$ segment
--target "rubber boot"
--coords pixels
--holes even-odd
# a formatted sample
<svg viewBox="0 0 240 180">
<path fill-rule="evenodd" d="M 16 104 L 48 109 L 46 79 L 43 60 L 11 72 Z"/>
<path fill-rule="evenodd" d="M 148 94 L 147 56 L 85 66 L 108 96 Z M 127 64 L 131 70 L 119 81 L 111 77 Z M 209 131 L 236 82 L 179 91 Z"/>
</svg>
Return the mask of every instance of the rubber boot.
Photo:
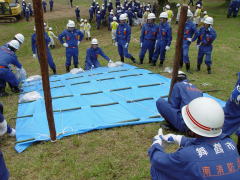
<svg viewBox="0 0 240 180">
<path fill-rule="evenodd" d="M 78 68 L 78 64 L 73 66 L 75 67 L 73 68 Z"/>
<path fill-rule="evenodd" d="M 143 59 L 140 59 L 139 65 L 143 64 Z"/>
<path fill-rule="evenodd" d="M 15 86 L 13 86 L 12 88 L 11 86 L 11 91 L 15 93 L 19 93 L 20 91 L 19 87 Z"/>
<path fill-rule="evenodd" d="M 133 56 L 129 59 L 131 59 L 133 63 L 136 63 L 136 61 L 134 57 Z"/>
<path fill-rule="evenodd" d="M 56 69 L 52 69 L 54 75 L 56 75 L 57 74 Z"/>
<path fill-rule="evenodd" d="M 211 71 L 211 66 L 207 66 L 208 75 L 209 74 L 213 73 Z"/>
<path fill-rule="evenodd" d="M 152 61 L 151 66 L 156 66 L 156 61 Z"/>
<path fill-rule="evenodd" d="M 124 57 L 121 57 L 121 62 L 124 62 Z"/>
<path fill-rule="evenodd" d="M 186 71 L 191 74 L 193 73 L 190 71 L 190 63 L 186 63 Z"/>
<path fill-rule="evenodd" d="M 163 62 L 161 59 L 159 66 L 162 67 L 163 65 L 164 60 Z"/>
<path fill-rule="evenodd" d="M 70 66 L 66 66 L 66 71 L 67 73 L 70 72 Z"/>
<path fill-rule="evenodd" d="M 8 96 L 9 95 L 6 91 L 5 93 L 5 87 L 0 87 L 0 97 Z"/>
<path fill-rule="evenodd" d="M 198 64 L 197 67 L 196 71 L 200 71 L 201 69 L 201 64 Z"/>
</svg>

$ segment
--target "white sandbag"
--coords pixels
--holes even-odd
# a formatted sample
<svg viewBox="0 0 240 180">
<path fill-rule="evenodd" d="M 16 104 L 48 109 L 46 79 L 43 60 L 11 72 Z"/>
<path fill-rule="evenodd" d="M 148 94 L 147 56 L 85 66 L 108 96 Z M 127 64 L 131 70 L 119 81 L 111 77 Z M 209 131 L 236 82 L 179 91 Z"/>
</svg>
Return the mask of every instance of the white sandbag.
<svg viewBox="0 0 240 180">
<path fill-rule="evenodd" d="M 19 103 L 27 102 L 31 101 L 35 101 L 41 98 L 42 98 L 40 94 L 36 91 L 32 91 L 32 92 L 27 93 L 23 95 L 19 98 Z"/>
<path fill-rule="evenodd" d="M 18 69 L 20 68 L 16 68 L 16 72 L 15 75 L 19 82 L 20 82 L 26 79 L 27 75 L 27 74 L 24 68 Z"/>
<path fill-rule="evenodd" d="M 117 67 L 117 64 L 113 62 L 109 62 L 111 63 L 108 63 L 108 67 L 110 68 Z"/>
<path fill-rule="evenodd" d="M 167 67 L 162 71 L 168 73 L 172 73 L 173 69 L 171 67 Z"/>
<path fill-rule="evenodd" d="M 42 79 L 43 78 L 39 75 L 33 75 L 35 76 L 31 76 L 26 79 L 27 82 L 37 81 Z"/>
<path fill-rule="evenodd" d="M 73 74 L 78 74 L 83 72 L 85 71 L 81 68 L 75 68 L 71 70 L 70 73 Z"/>
<path fill-rule="evenodd" d="M 122 66 L 124 63 L 120 61 L 118 61 L 114 63 L 118 66 Z"/>
</svg>

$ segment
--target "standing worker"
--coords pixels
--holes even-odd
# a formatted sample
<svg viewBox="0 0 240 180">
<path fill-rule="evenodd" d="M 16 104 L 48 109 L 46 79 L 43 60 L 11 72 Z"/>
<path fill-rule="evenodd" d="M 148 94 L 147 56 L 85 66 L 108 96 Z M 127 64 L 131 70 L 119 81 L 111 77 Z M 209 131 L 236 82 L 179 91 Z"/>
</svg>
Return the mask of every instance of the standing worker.
<svg viewBox="0 0 240 180">
<path fill-rule="evenodd" d="M 240 158 L 234 141 L 230 138 L 222 133 L 222 128 L 224 121 L 224 115 L 222 107 L 214 100 L 206 97 L 200 97 L 192 101 L 182 109 L 183 118 L 185 123 L 190 130 L 189 135 L 193 138 L 188 138 L 184 136 L 171 134 L 163 135 L 162 129 L 159 129 L 158 134 L 154 138 L 153 143 L 148 151 L 149 159 L 150 157 L 151 168 L 150 172 L 153 180 L 176 180 L 180 179 L 189 180 L 228 180 L 239 180 L 240 174 L 239 168 Z M 166 153 L 162 145 L 163 140 L 170 143 L 176 143 L 180 147 L 176 152 L 170 153 Z"/>
<path fill-rule="evenodd" d="M 42 0 L 42 6 L 45 13 L 47 12 L 47 4 L 46 0 Z"/>
<path fill-rule="evenodd" d="M 110 32 L 111 28 L 111 24 L 113 21 L 114 13 L 112 12 L 110 12 L 108 19 L 108 29 Z"/>
<path fill-rule="evenodd" d="M 80 25 L 80 31 L 84 34 L 85 34 L 84 31 L 84 19 L 81 19 L 80 22 L 79 27 Z"/>
<path fill-rule="evenodd" d="M 166 5 L 165 8 L 168 15 L 168 23 L 171 24 L 172 19 L 174 15 L 172 10 L 170 9 L 170 5 Z"/>
<path fill-rule="evenodd" d="M 230 18 L 232 15 L 234 18 L 237 17 L 239 11 L 240 5 L 240 1 L 238 0 L 231 0 L 231 1 L 229 5 L 228 11 L 227 18 Z"/>
<path fill-rule="evenodd" d="M 117 29 L 116 34 L 116 41 L 118 45 L 118 52 L 120 56 L 122 62 L 124 62 L 124 57 L 129 58 L 131 59 L 133 63 L 136 63 L 136 61 L 134 57 L 130 54 L 129 55 L 128 48 L 131 38 L 131 28 L 126 22 L 127 18 L 125 14 L 121 14 L 119 19 L 120 21 L 120 23 Z"/>
<path fill-rule="evenodd" d="M 117 44 L 115 40 L 116 40 L 116 31 L 118 27 L 119 24 L 117 22 L 117 18 L 115 17 L 113 17 L 113 22 L 111 23 L 112 35 L 112 41 L 113 45 L 116 45 L 117 47 Z"/>
<path fill-rule="evenodd" d="M 85 70 L 89 70 L 91 69 L 100 67 L 100 62 L 99 64 L 98 58 L 99 54 L 101 56 L 109 62 L 112 62 L 110 58 L 104 54 L 104 53 L 101 48 L 98 47 L 98 40 L 94 38 L 91 42 L 91 47 L 87 49 L 86 56 L 85 66 Z"/>
<path fill-rule="evenodd" d="M 58 37 L 58 38 L 63 45 L 66 49 L 66 62 L 65 64 L 66 68 L 66 72 L 70 72 L 71 60 L 72 56 L 73 57 L 74 65 L 75 68 L 78 68 L 78 63 L 79 65 L 78 58 L 79 52 L 78 48 L 80 44 L 84 37 L 84 34 L 80 31 L 76 29 L 75 28 L 75 22 L 70 20 L 69 20 L 67 25 L 67 29 L 62 32 Z"/>
<path fill-rule="evenodd" d="M 53 10 L 54 4 L 54 0 L 49 0 L 50 10 L 51 13 Z"/>
<path fill-rule="evenodd" d="M 91 26 L 88 22 L 87 19 L 85 19 L 84 24 L 84 31 L 86 39 L 87 40 L 91 40 L 91 34 L 90 29 L 91 31 Z"/>
<path fill-rule="evenodd" d="M 194 22 L 196 25 L 197 27 L 199 25 L 201 17 L 201 10 L 202 12 L 201 6 L 199 3 L 196 7 L 196 10 L 194 14 Z"/>
<path fill-rule="evenodd" d="M 53 72 L 53 74 L 54 74 L 58 73 L 56 71 L 56 66 L 53 60 L 53 58 L 50 51 L 49 47 L 48 47 L 51 42 L 51 40 L 47 33 L 45 32 L 44 33 L 44 37 L 46 45 L 47 57 L 48 65 L 49 65 Z M 32 44 L 32 48 L 33 58 L 35 58 L 39 57 L 37 50 L 37 45 L 38 47 L 36 34 L 35 32 L 32 36 L 31 40 Z M 47 27 L 45 23 L 44 22 L 45 30 L 46 30 Z M 34 26 L 34 31 L 36 31 L 36 30 Z"/>
<path fill-rule="evenodd" d="M 10 63 L 11 64 L 15 66 L 23 72 L 25 71 L 22 66 L 19 62 L 17 57 L 15 53 L 20 47 L 20 43 L 16 40 L 12 40 L 5 45 L 0 47 L 0 97 L 9 95 L 5 92 L 6 82 L 10 85 L 11 91 L 15 93 L 19 93 L 20 91 L 19 86 L 19 82 L 16 78 L 16 77 L 9 67 Z"/>
<path fill-rule="evenodd" d="M 144 57 L 148 49 L 149 53 L 149 63 L 153 62 L 152 61 L 152 57 L 154 52 L 157 35 L 158 27 L 155 23 L 156 15 L 152 13 L 151 12 L 148 16 L 147 23 L 143 25 L 141 32 L 140 40 L 140 44 L 141 50 L 139 54 L 140 63 L 138 64 L 143 64 Z"/>
<path fill-rule="evenodd" d="M 70 7 L 73 8 L 73 0 L 70 0 Z"/>
<path fill-rule="evenodd" d="M 188 10 L 187 15 L 187 20 L 185 24 L 183 40 L 182 53 L 182 62 L 186 64 L 186 71 L 190 73 L 191 73 L 190 69 L 189 52 L 189 48 L 191 44 L 193 36 L 197 36 L 197 28 L 195 24 L 194 24 L 192 20 L 193 14 L 190 10 Z M 183 65 L 182 63 L 181 66 Z"/>
<path fill-rule="evenodd" d="M 166 12 L 162 12 L 160 15 L 160 23 L 158 29 L 157 40 L 155 46 L 155 50 L 152 61 L 152 66 L 155 66 L 160 54 L 160 66 L 163 66 L 163 62 L 165 61 L 165 57 L 166 51 L 170 50 L 170 47 L 172 39 L 172 30 L 167 21 L 168 21 L 168 15 Z"/>
<path fill-rule="evenodd" d="M 102 21 L 101 16 L 101 12 L 99 10 L 96 15 L 97 29 L 99 30 L 100 29 L 101 21 Z"/>
<path fill-rule="evenodd" d="M 80 11 L 79 6 L 76 6 L 75 13 L 77 22 L 80 22 Z"/>
<path fill-rule="evenodd" d="M 192 41 L 196 40 L 194 39 L 199 39 L 197 40 L 198 58 L 197 71 L 200 71 L 202 62 L 204 57 L 205 56 L 206 56 L 205 63 L 207 66 L 208 75 L 209 74 L 211 74 L 211 67 L 212 63 L 211 56 L 213 48 L 212 44 L 216 38 L 217 37 L 216 32 L 212 26 L 213 24 L 213 18 L 211 17 L 207 17 L 204 22 L 204 24 L 202 28 L 201 27 L 197 35 Z"/>
<path fill-rule="evenodd" d="M 94 7 L 92 6 L 90 6 L 89 11 L 89 22 L 91 23 L 93 19 L 94 13 Z"/>
<path fill-rule="evenodd" d="M 53 29 L 52 27 L 49 27 L 48 36 L 49 36 L 51 41 L 50 41 L 49 45 L 53 50 L 55 47 L 55 43 L 54 38 L 58 39 L 58 37 L 54 34 Z"/>
<path fill-rule="evenodd" d="M 30 16 L 30 11 L 28 7 L 26 7 L 25 12 L 25 18 L 28 23 Z"/>
</svg>

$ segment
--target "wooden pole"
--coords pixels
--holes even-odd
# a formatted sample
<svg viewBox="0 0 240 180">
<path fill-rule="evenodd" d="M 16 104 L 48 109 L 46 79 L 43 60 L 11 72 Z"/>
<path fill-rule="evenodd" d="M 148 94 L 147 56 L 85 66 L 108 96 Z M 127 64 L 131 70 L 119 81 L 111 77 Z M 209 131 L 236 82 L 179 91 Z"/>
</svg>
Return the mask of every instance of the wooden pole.
<svg viewBox="0 0 240 180">
<path fill-rule="evenodd" d="M 38 56 L 40 64 L 42 77 L 42 82 L 44 93 L 45 104 L 47 117 L 49 128 L 51 140 L 54 141 L 56 140 L 56 133 L 54 119 L 52 107 L 51 93 L 50 88 L 49 78 L 48 67 L 46 49 L 46 44 L 44 36 L 45 31 L 44 28 L 43 14 L 42 5 L 42 0 L 33 0 L 33 5 L 35 17 L 36 36 L 37 44 L 37 48 Z"/>
<path fill-rule="evenodd" d="M 187 5 L 183 5 L 181 8 L 180 18 L 178 31 L 177 35 L 176 46 L 175 54 L 175 58 L 173 66 L 172 78 L 171 83 L 169 95 L 169 99 L 171 96 L 173 87 L 177 80 L 177 77 L 180 63 L 182 51 L 182 47 L 183 39 L 185 24 L 187 19 L 187 15 L 188 7 Z"/>
</svg>

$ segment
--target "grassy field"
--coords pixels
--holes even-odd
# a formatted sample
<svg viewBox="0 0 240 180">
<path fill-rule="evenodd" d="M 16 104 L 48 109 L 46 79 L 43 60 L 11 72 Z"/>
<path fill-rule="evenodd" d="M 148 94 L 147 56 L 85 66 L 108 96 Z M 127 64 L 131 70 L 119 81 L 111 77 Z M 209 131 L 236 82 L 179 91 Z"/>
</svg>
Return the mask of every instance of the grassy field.
<svg viewBox="0 0 240 180">
<path fill-rule="evenodd" d="M 85 134 L 68 137 L 54 143 L 47 142 L 34 145 L 21 154 L 17 154 L 13 148 L 15 144 L 15 139 L 6 136 L 0 137 L 1 149 L 4 153 L 7 165 L 11 174 L 11 179 L 21 180 L 36 179 L 51 179 L 55 180 L 64 179 L 78 180 L 91 179 L 120 179 L 125 180 L 150 179 L 149 168 L 149 162 L 147 154 L 147 150 L 151 144 L 151 139 L 157 132 L 160 124 L 154 124 L 142 125 L 95 131 Z M 239 66 L 240 56 L 239 51 L 240 23 L 239 19 L 226 19 L 226 14 L 227 8 L 224 6 L 225 0 L 213 0 L 209 1 L 205 0 L 204 5 L 210 16 L 215 17 L 215 22 L 214 26 L 218 35 L 217 39 L 214 44 L 213 61 L 213 74 L 207 75 L 206 69 L 203 65 L 202 71 L 194 74 L 189 74 L 189 78 L 201 89 L 220 89 L 222 90 L 211 94 L 223 100 L 227 100 L 236 80 L 235 74 L 239 71 Z M 18 31 L 25 35 L 26 41 L 17 54 L 21 62 L 27 71 L 28 75 L 40 74 L 38 61 L 32 58 L 31 45 L 31 35 L 33 32 L 33 21 L 27 23 L 24 20 L 15 24 L 10 24 L 0 25 L 0 44 L 3 44 L 10 40 Z M 74 19 L 74 10 L 70 9 L 66 0 L 59 0 L 56 4 L 56 12 L 52 13 L 47 13 L 45 17 L 49 25 L 53 27 L 55 33 L 59 34 L 66 26 L 68 19 Z M 111 45 L 111 35 L 105 27 L 96 32 L 95 25 L 93 25 L 92 37 L 98 38 L 103 49 L 110 58 L 115 61 L 119 60 L 116 47 Z M 5 107 L 5 117 L 11 126 L 15 127 L 15 121 L 10 119 L 16 116 L 18 96 L 14 94 L 8 97 L 0 98 Z M 58 44 L 56 48 L 52 52 L 57 68 L 59 74 L 65 73 L 65 49 Z M 134 27 L 130 47 L 130 52 L 136 57 L 138 57 L 139 49 L 139 27 Z M 173 42 L 170 50 L 167 54 L 167 60 L 165 66 L 172 66 L 177 28 L 173 24 Z M 80 63 L 82 68 L 84 63 L 86 50 L 90 45 L 89 41 L 84 40 L 80 47 Z M 74 5 L 80 5 L 82 12 L 82 16 L 87 17 L 87 8 L 89 4 L 90 0 L 76 0 Z M 190 50 L 192 69 L 194 70 L 196 65 L 197 51 L 194 42 Z M 140 66 L 159 74 L 163 70 L 158 67 L 149 67 L 147 55 L 144 65 Z M 106 65 L 106 61 L 101 60 L 101 65 Z M 205 82 L 209 86 L 202 86 Z"/>
</svg>

